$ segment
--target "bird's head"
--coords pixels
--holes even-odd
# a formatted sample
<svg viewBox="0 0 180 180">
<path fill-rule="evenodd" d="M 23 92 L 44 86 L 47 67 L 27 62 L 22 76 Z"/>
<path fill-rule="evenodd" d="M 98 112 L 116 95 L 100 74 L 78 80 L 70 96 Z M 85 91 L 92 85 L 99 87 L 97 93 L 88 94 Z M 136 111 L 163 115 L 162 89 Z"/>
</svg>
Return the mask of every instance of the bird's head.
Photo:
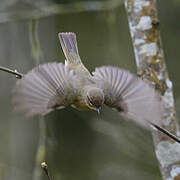
<svg viewBox="0 0 180 180">
<path fill-rule="evenodd" d="M 95 110 L 99 111 L 99 110 L 103 104 L 104 102 L 104 94 L 102 90 L 98 88 L 89 88 L 87 92 L 86 102 L 89 108 Z"/>
</svg>

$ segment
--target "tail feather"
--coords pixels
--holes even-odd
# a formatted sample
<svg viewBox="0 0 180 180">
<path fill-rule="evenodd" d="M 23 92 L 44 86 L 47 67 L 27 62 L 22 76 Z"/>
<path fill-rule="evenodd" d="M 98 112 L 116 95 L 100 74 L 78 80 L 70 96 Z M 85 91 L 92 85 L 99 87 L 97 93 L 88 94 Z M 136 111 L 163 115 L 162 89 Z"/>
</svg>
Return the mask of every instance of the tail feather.
<svg viewBox="0 0 180 180">
<path fill-rule="evenodd" d="M 65 33 L 59 33 L 58 35 L 63 51 L 66 58 L 66 63 L 69 64 L 76 65 L 81 64 L 81 61 L 78 50 L 76 37 L 75 33 L 69 32 Z"/>
</svg>

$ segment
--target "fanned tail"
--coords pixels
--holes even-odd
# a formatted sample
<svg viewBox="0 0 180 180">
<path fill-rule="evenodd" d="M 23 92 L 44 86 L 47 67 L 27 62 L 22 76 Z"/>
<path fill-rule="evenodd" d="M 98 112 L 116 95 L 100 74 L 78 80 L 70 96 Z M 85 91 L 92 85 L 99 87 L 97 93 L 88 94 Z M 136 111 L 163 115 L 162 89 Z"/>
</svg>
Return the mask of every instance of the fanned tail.
<svg viewBox="0 0 180 180">
<path fill-rule="evenodd" d="M 82 63 L 79 55 L 77 44 L 76 37 L 75 33 L 69 32 L 65 32 L 63 33 L 59 33 L 58 35 L 63 51 L 66 58 L 66 63 L 69 65 L 77 65 Z"/>
</svg>

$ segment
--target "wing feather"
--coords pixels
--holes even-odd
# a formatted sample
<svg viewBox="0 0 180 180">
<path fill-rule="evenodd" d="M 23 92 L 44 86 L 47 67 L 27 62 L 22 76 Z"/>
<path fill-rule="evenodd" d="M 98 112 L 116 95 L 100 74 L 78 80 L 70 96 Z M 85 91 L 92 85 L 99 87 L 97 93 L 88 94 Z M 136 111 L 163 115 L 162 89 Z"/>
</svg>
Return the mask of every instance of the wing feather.
<svg viewBox="0 0 180 180">
<path fill-rule="evenodd" d="M 93 74 L 99 85 L 104 91 L 105 97 L 105 104 L 120 111 L 121 115 L 126 118 L 131 119 L 135 121 L 141 125 L 145 127 L 149 127 L 149 122 L 161 125 L 163 114 L 164 109 L 161 101 L 160 96 L 152 87 L 142 80 L 129 72 L 119 68 L 115 67 L 107 66 L 102 66 L 104 67 L 96 68 Z"/>
<path fill-rule="evenodd" d="M 23 111 L 28 116 L 39 114 L 44 115 L 50 112 L 55 108 L 61 109 L 70 104 L 74 100 L 76 93 L 72 83 L 75 77 L 75 73 L 63 64 L 61 63 L 49 63 L 47 64 L 39 65 L 23 76 L 23 78 L 17 81 L 16 85 L 13 91 L 13 103 L 16 111 Z"/>
</svg>

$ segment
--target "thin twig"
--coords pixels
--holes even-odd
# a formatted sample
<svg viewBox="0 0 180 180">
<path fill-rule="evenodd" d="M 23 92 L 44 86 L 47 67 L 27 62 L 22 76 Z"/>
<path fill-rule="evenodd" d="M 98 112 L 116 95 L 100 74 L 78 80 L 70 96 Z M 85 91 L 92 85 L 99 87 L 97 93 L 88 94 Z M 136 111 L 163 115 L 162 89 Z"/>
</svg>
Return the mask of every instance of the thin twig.
<svg viewBox="0 0 180 180">
<path fill-rule="evenodd" d="M 150 124 L 158 130 L 165 134 L 171 138 L 175 141 L 179 143 L 180 143 L 180 139 L 178 137 L 171 133 L 167 130 L 155 124 L 152 123 Z"/>
<path fill-rule="evenodd" d="M 17 70 L 11 70 L 11 69 L 0 66 L 0 70 L 6 72 L 7 72 L 16 76 L 16 78 L 20 79 L 24 76 L 22 75 L 24 74 L 17 72 Z"/>
<path fill-rule="evenodd" d="M 52 180 L 52 177 L 51 179 L 50 175 L 47 164 L 45 163 L 47 162 L 43 162 L 42 161 L 41 166 L 48 178 L 48 180 Z"/>
</svg>

